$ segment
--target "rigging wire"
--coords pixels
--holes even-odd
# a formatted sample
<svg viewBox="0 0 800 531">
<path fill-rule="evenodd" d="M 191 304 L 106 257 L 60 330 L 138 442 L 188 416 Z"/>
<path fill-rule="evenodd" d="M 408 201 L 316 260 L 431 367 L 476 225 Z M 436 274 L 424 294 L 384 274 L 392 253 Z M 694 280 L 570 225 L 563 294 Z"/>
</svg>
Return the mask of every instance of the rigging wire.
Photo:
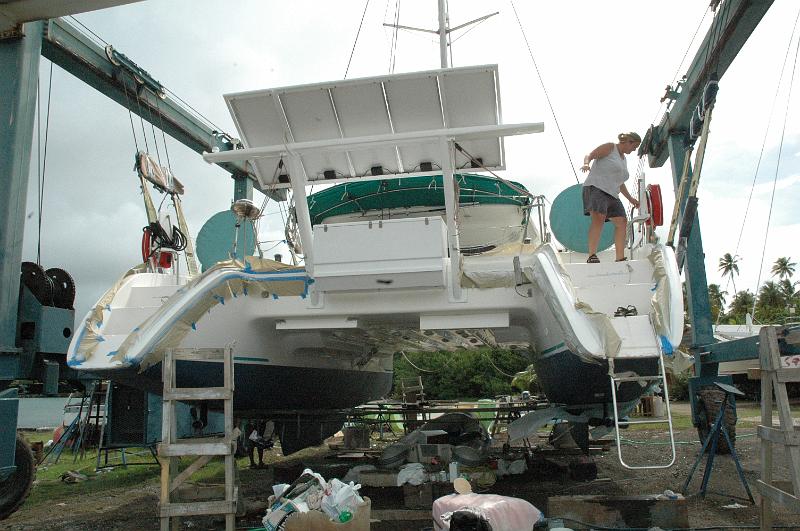
<svg viewBox="0 0 800 531">
<path fill-rule="evenodd" d="M 677 82 L 680 71 L 697 36 L 707 16 L 711 9 L 710 4 L 704 12 L 702 17 L 693 35 L 675 72 L 670 81 L 670 85 L 674 87 Z M 655 123 L 661 113 L 663 108 L 667 105 L 666 100 L 661 102 L 654 116 L 651 120 L 651 123 Z"/>
<path fill-rule="evenodd" d="M 760 284 L 769 232 L 777 182 L 780 166 L 781 158 L 789 112 L 797 64 L 798 56 L 800 53 L 800 39 L 798 39 L 793 66 L 792 73 L 790 78 L 786 105 L 785 109 L 783 126 L 778 151 L 774 178 L 767 220 L 766 230 L 759 269 L 759 273 L 756 288 L 756 296 L 754 299 L 752 315 L 754 315 L 758 292 Z"/>
<path fill-rule="evenodd" d="M 37 264 L 41 264 L 41 238 L 43 214 L 43 202 L 45 186 L 47 158 L 47 151 L 48 145 L 51 102 L 53 71 L 53 64 L 51 60 L 50 65 L 47 107 L 45 125 L 45 135 L 43 157 L 41 164 L 41 171 L 39 187 L 38 208 L 38 226 L 37 249 Z"/>
<path fill-rule="evenodd" d="M 390 74 L 394 73 L 395 66 L 396 60 L 396 54 L 397 44 L 399 32 L 399 20 L 400 4 L 400 0 L 396 0 L 395 4 L 394 25 L 394 30 L 390 50 L 390 65 L 389 72 Z"/>
<path fill-rule="evenodd" d="M 755 185 L 765 149 L 768 134 L 771 124 L 774 111 L 776 106 L 780 91 L 780 87 L 782 82 L 791 47 L 800 17 L 800 9 L 798 12 L 787 47 L 774 98 L 771 106 L 765 131 L 756 167 L 741 226 L 734 253 L 735 256 L 738 252 L 750 207 Z"/>
<path fill-rule="evenodd" d="M 541 85 L 543 89 L 544 94 L 563 144 L 568 160 L 571 169 L 578 184 L 581 184 L 571 159 L 563 133 L 559 123 L 553 106 L 550 99 L 542 77 L 535 59 L 530 45 L 518 14 L 513 0 L 509 0 L 510 2 L 524 39 Z"/>
<path fill-rule="evenodd" d="M 399 352 L 406 361 L 408 363 L 415 369 L 420 372 L 425 373 L 434 374 L 438 372 L 438 371 L 429 370 L 423 369 L 414 364 L 407 356 L 404 350 Z"/>
<path fill-rule="evenodd" d="M 347 79 L 348 72 L 353 58 L 357 43 L 363 24 L 370 0 L 366 0 L 366 1 L 362 15 L 354 41 L 343 79 Z"/>
</svg>

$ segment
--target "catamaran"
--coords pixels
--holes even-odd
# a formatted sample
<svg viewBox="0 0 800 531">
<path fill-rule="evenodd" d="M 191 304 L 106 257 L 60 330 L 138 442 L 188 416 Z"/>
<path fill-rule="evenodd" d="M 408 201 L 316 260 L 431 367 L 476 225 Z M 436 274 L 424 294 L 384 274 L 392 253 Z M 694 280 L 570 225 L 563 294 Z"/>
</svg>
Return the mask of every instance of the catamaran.
<svg viewBox="0 0 800 531">
<path fill-rule="evenodd" d="M 683 334 L 682 292 L 673 250 L 646 237 L 652 215 L 646 209 L 634 220 L 641 237 L 627 250 L 630 260 L 618 263 L 601 253 L 601 264 L 587 264 L 585 251 L 558 249 L 551 240 L 542 200 L 519 184 L 496 176 L 505 166 L 504 136 L 542 132 L 542 123 L 503 124 L 501 114 L 499 77 L 496 64 L 401 74 L 232 94 L 224 96 L 241 138 L 240 149 L 203 155 L 208 162 L 249 161 L 262 187 L 283 198 L 291 197 L 289 244 L 303 259 L 302 267 L 250 256 L 223 261 L 194 276 L 152 260 L 131 270 L 88 313 L 69 348 L 69 365 L 158 393 L 161 383 L 161 360 L 166 349 L 233 346 L 236 378 L 235 412 L 275 418 L 285 452 L 318 442 L 341 427 L 341 410 L 386 396 L 391 388 L 393 354 L 400 350 L 448 350 L 490 346 L 528 351 L 553 408 L 522 418 L 510 428 L 511 438 L 523 437 L 552 419 L 567 419 L 579 426 L 615 427 L 645 392 L 664 381 L 664 355 L 673 353 Z M 210 361 L 179 372 L 179 386 L 202 387 L 223 368 Z M 555 202 L 549 217 L 555 226 L 581 223 L 583 211 Z M 647 203 L 647 188 L 638 183 L 643 205 Z M 333 185 L 309 195 L 308 186 Z"/>
</svg>

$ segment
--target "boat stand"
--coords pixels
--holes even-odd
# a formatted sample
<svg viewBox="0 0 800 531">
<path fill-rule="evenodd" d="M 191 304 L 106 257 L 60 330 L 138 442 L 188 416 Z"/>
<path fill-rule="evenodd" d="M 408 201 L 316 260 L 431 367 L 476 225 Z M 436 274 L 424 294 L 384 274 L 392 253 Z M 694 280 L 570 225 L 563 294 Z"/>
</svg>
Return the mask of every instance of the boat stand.
<svg viewBox="0 0 800 531">
<path fill-rule="evenodd" d="M 684 484 L 682 491 L 685 495 L 693 475 L 708 448 L 708 456 L 699 493 L 701 498 L 705 498 L 707 488 L 714 462 L 717 445 L 720 434 L 725 437 L 737 470 L 738 475 L 747 493 L 750 503 L 756 504 L 743 472 L 741 464 L 723 422 L 727 405 L 732 395 L 745 396 L 742 392 L 730 385 L 717 382 L 714 384 L 724 391 L 725 395 L 713 426 L 710 432 L 703 443 L 701 450 Z"/>
</svg>

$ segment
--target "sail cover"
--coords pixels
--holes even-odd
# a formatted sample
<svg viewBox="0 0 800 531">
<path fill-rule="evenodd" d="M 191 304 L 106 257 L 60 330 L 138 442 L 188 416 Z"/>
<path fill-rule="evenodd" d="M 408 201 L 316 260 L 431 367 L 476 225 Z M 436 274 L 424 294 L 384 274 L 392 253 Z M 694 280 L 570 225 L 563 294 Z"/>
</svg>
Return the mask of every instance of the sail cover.
<svg viewBox="0 0 800 531">
<path fill-rule="evenodd" d="M 395 135 L 403 141 L 389 141 L 345 150 L 323 149 L 301 153 L 302 165 L 309 183 L 316 181 L 336 182 L 355 177 L 416 173 L 439 170 L 443 166 L 441 145 L 429 138 L 413 141 L 414 132 L 501 125 L 497 64 L 481 66 L 410 73 L 228 94 L 225 99 L 245 148 L 252 148 L 303 143 L 374 138 Z M 504 169 L 503 136 L 457 140 L 472 159 L 460 151 L 456 153 L 455 168 L 474 167 L 477 158 L 480 166 L 494 170 Z M 262 186 L 287 187 L 289 182 L 280 176 L 287 172 L 280 167 L 281 155 L 273 154 L 253 159 L 254 169 Z"/>
</svg>

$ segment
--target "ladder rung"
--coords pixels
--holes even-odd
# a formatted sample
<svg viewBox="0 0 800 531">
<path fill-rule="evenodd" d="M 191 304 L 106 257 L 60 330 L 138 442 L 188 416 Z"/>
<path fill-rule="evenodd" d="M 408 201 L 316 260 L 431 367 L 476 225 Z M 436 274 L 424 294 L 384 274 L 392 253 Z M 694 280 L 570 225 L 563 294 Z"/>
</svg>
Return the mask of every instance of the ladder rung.
<svg viewBox="0 0 800 531">
<path fill-rule="evenodd" d="M 621 420 L 619 422 L 620 425 L 647 424 L 670 423 L 669 419 L 665 418 L 659 418 L 651 420 L 633 421 L 629 421 Z"/>
<path fill-rule="evenodd" d="M 221 456 L 234 454 L 236 442 L 234 441 L 225 439 L 218 442 L 209 442 L 205 441 L 197 442 L 164 443 L 158 444 L 158 454 L 163 457 L 196 456 L 208 455 Z"/>
<path fill-rule="evenodd" d="M 208 388 L 174 388 L 165 392 L 163 398 L 165 400 L 177 400 L 181 401 L 188 400 L 226 400 L 231 399 L 233 395 L 232 391 L 223 387 L 210 387 Z"/>
<path fill-rule="evenodd" d="M 647 375 L 645 376 L 633 376 L 619 377 L 611 376 L 612 380 L 617 383 L 626 382 L 633 382 L 658 380 L 663 377 L 660 375 Z"/>
</svg>

